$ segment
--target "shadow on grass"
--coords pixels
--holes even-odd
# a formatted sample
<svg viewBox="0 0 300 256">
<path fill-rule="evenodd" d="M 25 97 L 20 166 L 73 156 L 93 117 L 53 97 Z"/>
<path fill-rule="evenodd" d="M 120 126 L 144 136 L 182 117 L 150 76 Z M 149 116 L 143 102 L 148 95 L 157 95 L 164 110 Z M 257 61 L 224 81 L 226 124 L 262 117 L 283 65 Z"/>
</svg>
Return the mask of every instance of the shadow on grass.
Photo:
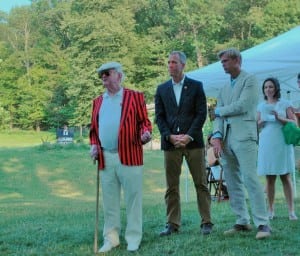
<svg viewBox="0 0 300 256">
<path fill-rule="evenodd" d="M 96 169 L 89 156 L 89 145 L 74 145 L 66 147 L 60 147 L 56 146 L 6 149 L 0 149 L 0 224 L 1 228 L 0 237 L 0 255 L 93 255 L 93 240 L 95 217 L 96 178 Z M 181 184 L 182 206 L 182 226 L 178 235 L 164 238 L 157 237 L 165 223 L 165 209 L 164 200 L 165 180 L 163 166 L 163 155 L 161 151 L 145 151 L 143 212 L 144 216 L 144 233 L 141 248 L 135 255 L 158 255 L 222 255 L 226 256 L 245 255 L 298 255 L 299 249 L 298 243 L 300 238 L 299 227 L 299 222 L 292 222 L 288 221 L 285 201 L 279 184 L 276 189 L 276 213 L 278 217 L 271 222 L 273 230 L 272 238 L 264 241 L 255 241 L 256 229 L 246 234 L 232 237 L 224 237 L 223 232 L 234 224 L 235 219 L 227 201 L 219 203 L 212 201 L 212 213 L 214 228 L 212 235 L 208 236 L 200 235 L 200 219 L 197 210 L 194 188 L 190 179 L 183 170 Z M 125 212 L 124 204 L 122 204 L 122 217 L 121 246 L 112 251 L 108 255 L 133 255 L 126 251 L 126 244 L 124 240 Z M 100 202 L 99 246 L 102 242 L 102 207 Z M 296 200 L 296 212 L 300 213 L 298 196 Z M 189 185 L 185 186 L 186 177 Z M 187 200 L 186 193 L 189 195 Z"/>
</svg>

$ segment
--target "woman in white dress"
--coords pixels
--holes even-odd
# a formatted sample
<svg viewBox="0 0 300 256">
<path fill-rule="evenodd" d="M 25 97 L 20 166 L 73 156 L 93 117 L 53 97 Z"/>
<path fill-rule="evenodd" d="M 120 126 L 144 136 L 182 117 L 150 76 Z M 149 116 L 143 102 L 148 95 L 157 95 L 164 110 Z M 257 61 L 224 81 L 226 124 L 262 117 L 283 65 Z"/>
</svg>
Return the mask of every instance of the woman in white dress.
<svg viewBox="0 0 300 256">
<path fill-rule="evenodd" d="M 295 161 L 293 145 L 289 145 L 285 143 L 282 128 L 283 125 L 288 122 L 296 122 L 296 117 L 292 109 L 291 103 L 287 100 L 281 98 L 279 81 L 274 78 L 267 78 L 263 83 L 262 89 L 265 101 L 260 103 L 257 108 L 257 120 L 260 131 L 259 136 L 258 159 L 258 175 L 262 175 L 266 176 L 266 191 L 268 200 L 269 214 L 269 218 L 273 220 L 274 214 L 275 182 L 278 174 L 280 177 L 289 212 L 289 220 L 297 220 L 297 217 L 294 211 L 294 202 L 291 175 L 295 170 Z"/>
</svg>

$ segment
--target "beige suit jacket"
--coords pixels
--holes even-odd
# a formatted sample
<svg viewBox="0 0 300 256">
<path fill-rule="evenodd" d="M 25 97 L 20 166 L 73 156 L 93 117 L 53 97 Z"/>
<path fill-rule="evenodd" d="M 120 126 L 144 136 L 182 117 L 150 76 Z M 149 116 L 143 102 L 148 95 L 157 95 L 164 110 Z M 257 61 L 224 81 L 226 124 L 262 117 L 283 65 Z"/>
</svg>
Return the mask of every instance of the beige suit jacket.
<svg viewBox="0 0 300 256">
<path fill-rule="evenodd" d="M 256 111 L 259 96 L 259 92 L 258 83 L 256 77 L 242 70 L 236 80 L 234 87 L 229 83 L 223 87 L 220 91 L 217 101 L 217 107 L 219 111 L 220 117 L 216 118 L 213 124 L 214 132 L 221 132 L 224 141 L 228 130 L 227 127 L 229 125 L 235 140 L 241 141 L 250 140 L 257 140 L 258 134 L 257 134 Z"/>
</svg>

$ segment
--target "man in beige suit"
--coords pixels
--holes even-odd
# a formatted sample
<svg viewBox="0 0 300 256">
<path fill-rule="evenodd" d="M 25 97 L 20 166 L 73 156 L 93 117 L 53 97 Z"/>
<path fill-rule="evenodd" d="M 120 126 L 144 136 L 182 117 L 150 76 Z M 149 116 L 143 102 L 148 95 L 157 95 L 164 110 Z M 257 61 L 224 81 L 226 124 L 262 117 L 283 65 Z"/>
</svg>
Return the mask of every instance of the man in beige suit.
<svg viewBox="0 0 300 256">
<path fill-rule="evenodd" d="M 211 113 L 211 117 L 214 122 L 214 133 L 212 142 L 215 155 L 221 158 L 230 199 L 230 205 L 237 218 L 236 223 L 233 228 L 224 232 L 225 236 L 245 231 L 251 231 L 250 219 L 244 187 L 247 189 L 254 224 L 258 228 L 257 239 L 265 238 L 271 235 L 271 231 L 268 225 L 268 218 L 264 196 L 263 188 L 259 181 L 256 170 L 257 156 L 257 138 L 256 109 L 258 102 L 259 89 L 255 76 L 249 74 L 241 69 L 241 63 L 242 59 L 239 51 L 233 48 L 219 52 L 218 56 L 226 73 L 230 74 L 230 82 L 222 88 L 217 100 L 217 106 Z"/>
</svg>

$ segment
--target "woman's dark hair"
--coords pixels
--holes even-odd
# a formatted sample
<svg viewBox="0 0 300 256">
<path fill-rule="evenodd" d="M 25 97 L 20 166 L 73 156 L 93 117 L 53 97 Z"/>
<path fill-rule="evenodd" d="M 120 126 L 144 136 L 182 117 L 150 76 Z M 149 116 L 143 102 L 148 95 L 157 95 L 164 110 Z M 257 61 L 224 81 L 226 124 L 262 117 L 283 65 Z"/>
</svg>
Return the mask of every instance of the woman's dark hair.
<svg viewBox="0 0 300 256">
<path fill-rule="evenodd" d="M 265 100 L 267 100 L 267 97 L 264 92 L 264 86 L 267 81 L 269 81 L 273 83 L 275 87 L 275 91 L 274 98 L 279 99 L 281 97 L 280 88 L 280 84 L 278 80 L 279 79 L 277 79 L 273 77 L 268 77 L 270 78 L 265 79 L 263 83 L 262 90 L 264 97 Z"/>
</svg>

